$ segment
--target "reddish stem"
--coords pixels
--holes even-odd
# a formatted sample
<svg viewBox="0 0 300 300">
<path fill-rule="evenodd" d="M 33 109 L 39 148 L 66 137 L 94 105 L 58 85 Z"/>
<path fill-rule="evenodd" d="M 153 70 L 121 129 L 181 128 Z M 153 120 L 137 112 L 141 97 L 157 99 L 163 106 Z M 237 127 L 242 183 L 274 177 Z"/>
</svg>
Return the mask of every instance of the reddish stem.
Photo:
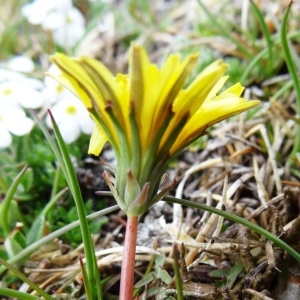
<svg viewBox="0 0 300 300">
<path fill-rule="evenodd" d="M 125 240 L 124 245 L 122 265 L 121 276 L 120 291 L 120 295 L 119 300 L 132 300 L 133 295 L 134 279 L 135 262 L 136 244 L 137 237 L 138 217 L 134 216 L 135 217 L 128 217 L 126 227 Z"/>
</svg>

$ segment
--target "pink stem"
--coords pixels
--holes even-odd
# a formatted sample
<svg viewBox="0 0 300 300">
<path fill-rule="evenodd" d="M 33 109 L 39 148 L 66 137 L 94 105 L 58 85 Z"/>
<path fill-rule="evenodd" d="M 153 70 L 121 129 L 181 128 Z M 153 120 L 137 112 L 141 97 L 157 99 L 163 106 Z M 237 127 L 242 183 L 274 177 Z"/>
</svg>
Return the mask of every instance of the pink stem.
<svg viewBox="0 0 300 300">
<path fill-rule="evenodd" d="M 128 217 L 127 221 L 125 237 L 123 256 L 121 273 L 120 294 L 119 300 L 132 300 L 134 283 L 135 258 L 136 248 L 137 233 L 138 221 L 138 216 Z"/>
</svg>

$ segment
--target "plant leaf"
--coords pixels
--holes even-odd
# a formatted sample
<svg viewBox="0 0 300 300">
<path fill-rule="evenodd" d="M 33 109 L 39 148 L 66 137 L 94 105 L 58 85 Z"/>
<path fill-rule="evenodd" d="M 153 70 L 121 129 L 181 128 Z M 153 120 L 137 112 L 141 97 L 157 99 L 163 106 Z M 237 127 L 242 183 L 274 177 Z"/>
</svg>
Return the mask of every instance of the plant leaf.
<svg viewBox="0 0 300 300">
<path fill-rule="evenodd" d="M 218 270 L 211 271 L 209 274 L 209 276 L 214 277 L 225 277 L 226 279 L 226 283 L 221 283 L 217 284 L 217 287 L 221 288 L 226 286 L 227 287 L 230 289 L 231 289 L 233 285 L 239 274 L 243 271 L 244 267 L 243 264 L 238 264 L 231 267 Z"/>
</svg>

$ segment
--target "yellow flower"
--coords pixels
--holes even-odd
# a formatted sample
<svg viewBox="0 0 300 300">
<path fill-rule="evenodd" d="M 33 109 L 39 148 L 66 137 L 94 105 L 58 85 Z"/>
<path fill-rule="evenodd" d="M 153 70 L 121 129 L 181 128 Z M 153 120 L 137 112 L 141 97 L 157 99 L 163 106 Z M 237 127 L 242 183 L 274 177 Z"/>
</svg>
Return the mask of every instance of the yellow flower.
<svg viewBox="0 0 300 300">
<path fill-rule="evenodd" d="M 95 123 L 95 128 L 90 141 L 89 153 L 98 155 L 107 141 L 111 143 L 117 158 L 117 169 L 114 179 L 108 172 L 105 177 L 120 207 L 129 215 L 140 215 L 161 198 L 164 191 L 156 195 L 160 185 L 160 181 L 168 159 L 204 134 L 206 129 L 216 123 L 258 105 L 259 101 L 249 101 L 240 97 L 244 88 L 238 83 L 223 92 L 219 93 L 227 78 L 224 74 L 228 66 L 220 60 L 213 63 L 200 73 L 188 87 L 183 88 L 186 80 L 198 60 L 198 54 L 192 54 L 182 60 L 180 55 L 174 54 L 169 56 L 161 68 L 151 63 L 144 48 L 134 44 L 131 49 L 128 75 L 119 74 L 115 76 L 101 63 L 92 58 L 84 57 L 78 59 L 70 58 L 63 54 L 57 54 L 52 57 L 52 61 L 59 67 L 62 73 L 60 75 L 48 74 L 69 89 L 84 103 Z"/>
</svg>

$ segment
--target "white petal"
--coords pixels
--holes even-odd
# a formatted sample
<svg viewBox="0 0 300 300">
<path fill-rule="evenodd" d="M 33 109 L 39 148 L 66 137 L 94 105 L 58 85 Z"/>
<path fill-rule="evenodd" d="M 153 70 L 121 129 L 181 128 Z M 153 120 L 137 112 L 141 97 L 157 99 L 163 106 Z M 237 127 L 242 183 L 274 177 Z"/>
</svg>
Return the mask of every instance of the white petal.
<svg viewBox="0 0 300 300">
<path fill-rule="evenodd" d="M 47 73 L 55 74 L 57 75 L 62 74 L 62 73 L 58 67 L 54 64 L 51 64 L 47 71 Z M 52 78 L 48 76 L 45 76 L 44 81 L 45 85 L 48 87 L 52 87 L 56 85 L 57 81 L 56 81 Z"/>
<path fill-rule="evenodd" d="M 23 79 L 19 80 L 11 81 L 0 83 L 0 104 L 14 105 L 19 104 L 27 108 L 31 107 L 36 108 L 41 107 L 43 103 L 43 97 L 42 93 L 36 90 L 42 87 L 42 82 L 38 80 L 32 79 Z"/>
<path fill-rule="evenodd" d="M 55 42 L 60 45 L 63 46 L 72 46 L 76 44 L 83 36 L 85 32 L 85 21 L 83 16 L 80 11 L 76 8 L 71 9 L 65 13 L 64 18 L 64 25 L 59 28 L 53 32 L 53 37 Z"/>
<path fill-rule="evenodd" d="M 64 27 L 54 31 L 53 36 L 54 42 L 63 47 L 71 47 L 75 45 L 83 36 L 85 31 L 83 27 L 73 26 L 74 27 L 67 26 L 69 27 Z"/>
<path fill-rule="evenodd" d="M 85 112 L 79 114 L 79 124 L 82 132 L 89 135 L 92 134 L 94 127 L 95 123 L 94 122 L 90 117 L 88 112 L 87 111 L 83 111 Z"/>
<path fill-rule="evenodd" d="M 74 7 L 68 12 L 67 16 L 68 20 L 69 20 L 67 24 L 75 25 L 76 23 L 76 26 L 84 28 L 85 24 L 85 21 L 83 16 L 79 10 L 77 8 Z"/>
<path fill-rule="evenodd" d="M 21 85 L 25 88 L 37 90 L 42 90 L 44 88 L 44 84 L 43 81 L 33 78 L 28 78 L 28 77 L 18 81 L 20 84 Z"/>
<path fill-rule="evenodd" d="M 76 118 L 66 118 L 64 121 L 59 124 L 58 123 L 59 129 L 66 143 L 69 144 L 77 140 L 80 135 L 80 129 L 77 121 Z"/>
<path fill-rule="evenodd" d="M 51 120 L 48 114 L 47 113 L 45 120 L 46 126 L 49 128 L 53 128 Z"/>
<path fill-rule="evenodd" d="M 18 97 L 18 101 L 23 107 L 28 108 L 33 108 L 33 109 L 41 107 L 44 101 L 42 93 L 34 90 L 26 89 L 23 90 L 21 89 Z"/>
<path fill-rule="evenodd" d="M 89 117 L 88 113 L 82 102 L 73 95 L 72 97 L 63 99 L 54 104 L 51 110 L 55 120 L 58 125 L 62 135 L 66 143 L 71 143 L 78 139 L 82 131 L 87 134 L 91 134 L 94 126 L 93 121 Z M 52 125 L 49 117 L 47 117 L 46 122 L 47 126 L 52 127 Z"/>
<path fill-rule="evenodd" d="M 66 12 L 71 10 L 73 6 L 71 0 L 56 0 L 57 2 L 56 7 L 56 11 L 60 12 L 61 13 L 66 13 Z"/>
<path fill-rule="evenodd" d="M 58 102 L 51 108 L 51 111 L 53 115 L 56 122 L 59 123 L 67 117 L 66 108 L 67 107 L 66 102 L 65 100 L 62 100 Z"/>
<path fill-rule="evenodd" d="M 26 77 L 23 76 L 25 75 L 12 71 L 1 68 L 0 71 L 0 83 L 11 80 L 18 80 Z"/>
<path fill-rule="evenodd" d="M 13 106 L 1 106 L 0 111 L 0 115 L 1 125 L 7 129 L 7 130 L 16 135 L 21 136 L 29 133 L 31 130 L 33 126 L 34 122 L 29 118 L 28 118 L 23 110 L 17 107 Z"/>
<path fill-rule="evenodd" d="M 9 60 L 6 64 L 7 67 L 12 70 L 20 72 L 29 73 L 34 71 L 35 67 L 33 62 L 29 57 L 22 55 L 18 56 L 16 56 Z"/>
<path fill-rule="evenodd" d="M 31 130 L 32 129 L 34 124 L 33 120 L 27 117 L 24 118 L 16 120 L 15 118 L 14 122 L 11 122 L 9 128 L 8 128 L 10 132 L 18 136 L 22 136 L 28 134 Z"/>
<path fill-rule="evenodd" d="M 54 11 L 50 13 L 49 13 L 42 23 L 42 27 L 47 30 L 51 30 L 52 31 L 60 28 L 65 25 L 64 24 L 65 22 L 64 17 L 61 13 Z"/>
<path fill-rule="evenodd" d="M 34 25 L 37 25 L 42 23 L 45 18 L 46 14 L 45 10 L 39 10 L 39 7 L 33 2 L 34 3 L 29 3 L 24 5 L 21 10 L 24 17 L 25 16 L 27 18 L 28 22 Z"/>
<path fill-rule="evenodd" d="M 12 137 L 10 133 L 9 133 L 7 129 L 1 126 L 1 122 L 0 125 L 0 148 L 5 148 L 11 145 L 12 141 Z"/>
<path fill-rule="evenodd" d="M 15 106 L 5 105 L 1 105 L 0 108 L 0 120 L 3 125 L 6 126 L 6 124 L 10 124 L 10 122 L 14 122 L 15 120 L 22 119 L 27 116 L 26 115 L 25 112 L 19 107 Z"/>
</svg>

